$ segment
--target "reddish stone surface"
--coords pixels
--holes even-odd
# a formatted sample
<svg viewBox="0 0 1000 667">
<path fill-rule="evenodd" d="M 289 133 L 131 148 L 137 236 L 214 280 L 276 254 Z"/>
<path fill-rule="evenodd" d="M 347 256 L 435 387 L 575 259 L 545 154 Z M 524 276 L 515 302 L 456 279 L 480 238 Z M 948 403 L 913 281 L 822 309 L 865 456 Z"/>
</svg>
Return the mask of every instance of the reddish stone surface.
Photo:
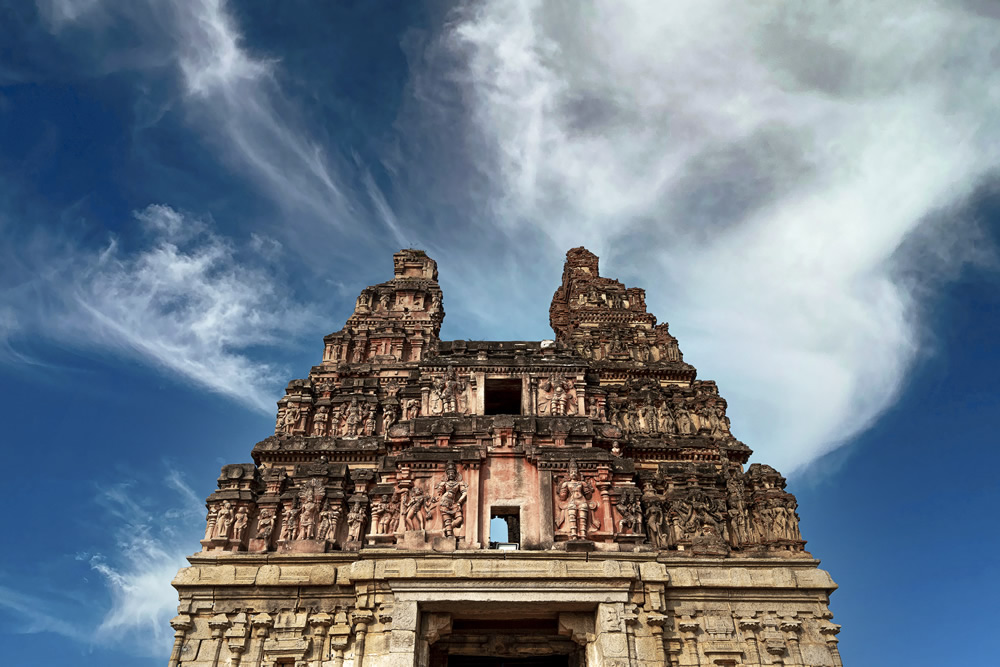
<svg viewBox="0 0 1000 667">
<path fill-rule="evenodd" d="M 743 470 L 751 451 L 731 431 L 725 403 L 713 381 L 699 380 L 666 325 L 646 310 L 645 291 L 599 275 L 599 259 L 584 248 L 571 249 L 549 311 L 556 341 L 441 341 L 439 335 L 444 310 L 436 263 L 420 250 L 404 250 L 394 255 L 394 278 L 363 290 L 344 328 L 325 337 L 322 360 L 305 379 L 291 381 L 278 405 L 275 433 L 253 447 L 253 462 L 225 466 L 209 502 L 204 550 L 308 552 L 384 548 L 449 551 L 491 548 L 490 517 L 499 515 L 518 528 L 518 548 L 623 551 L 663 551 L 683 555 L 804 556 L 794 497 L 784 490 L 785 479 L 770 467 L 757 464 Z"/>
</svg>

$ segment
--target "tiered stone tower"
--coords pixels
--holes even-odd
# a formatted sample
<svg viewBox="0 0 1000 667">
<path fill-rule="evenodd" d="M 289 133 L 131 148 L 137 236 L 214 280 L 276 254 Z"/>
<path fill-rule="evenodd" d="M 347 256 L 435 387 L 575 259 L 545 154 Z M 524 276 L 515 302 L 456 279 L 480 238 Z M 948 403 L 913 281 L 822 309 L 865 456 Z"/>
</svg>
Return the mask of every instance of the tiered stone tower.
<svg viewBox="0 0 1000 667">
<path fill-rule="evenodd" d="M 181 597 L 170 667 L 337 667 L 502 665 L 587 667 L 744 665 L 841 666 L 827 598 L 836 585 L 803 548 L 794 499 L 777 470 L 759 463 L 744 468 L 751 451 L 731 433 L 725 402 L 713 381 L 698 380 L 667 327 L 646 311 L 644 291 L 598 275 L 598 257 L 580 247 L 571 250 L 549 311 L 555 341 L 441 341 L 438 335 L 444 315 L 435 262 L 419 250 L 397 252 L 394 279 L 363 291 L 344 329 L 326 337 L 322 362 L 303 380 L 293 380 L 279 403 L 275 433 L 252 448 L 253 463 L 225 465 L 211 497 L 203 548 L 173 582 Z M 499 519 L 507 535 L 490 534 Z"/>
</svg>

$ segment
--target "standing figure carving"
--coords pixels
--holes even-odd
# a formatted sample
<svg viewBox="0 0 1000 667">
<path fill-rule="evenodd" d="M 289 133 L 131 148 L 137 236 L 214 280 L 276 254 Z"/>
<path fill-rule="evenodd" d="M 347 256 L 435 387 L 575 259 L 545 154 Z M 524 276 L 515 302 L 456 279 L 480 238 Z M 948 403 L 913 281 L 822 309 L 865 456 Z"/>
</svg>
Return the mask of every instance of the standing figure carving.
<svg viewBox="0 0 1000 667">
<path fill-rule="evenodd" d="M 324 505 L 322 510 L 319 514 L 319 526 L 317 532 L 317 539 L 331 541 L 336 531 L 336 522 L 333 511 L 328 500 Z"/>
<path fill-rule="evenodd" d="M 665 530 L 665 520 L 663 506 L 663 497 L 658 494 L 650 482 L 645 483 L 641 499 L 642 504 L 645 509 L 647 534 L 650 543 L 657 548 L 664 548 L 670 546 L 667 539 L 668 534 Z"/>
<path fill-rule="evenodd" d="M 215 505 L 209 507 L 206 519 L 206 525 L 205 540 L 209 540 L 213 538 L 215 533 L 215 528 L 217 521 L 218 511 Z"/>
<path fill-rule="evenodd" d="M 395 424 L 398 419 L 399 413 L 399 406 L 395 404 L 387 404 L 383 407 L 382 432 L 387 435 L 390 428 Z"/>
<path fill-rule="evenodd" d="M 438 506 L 443 520 L 445 536 L 450 537 L 454 536 L 454 529 L 460 528 L 464 521 L 463 505 L 467 497 L 467 485 L 460 479 L 454 461 L 449 460 L 446 465 L 446 479 L 438 483 L 435 488 L 437 495 Z"/>
<path fill-rule="evenodd" d="M 298 528 L 295 539 L 304 540 L 311 540 L 316 538 L 315 526 L 317 515 L 317 504 L 312 497 L 306 497 L 302 505 L 300 515 Z"/>
<path fill-rule="evenodd" d="M 425 530 L 426 526 L 426 522 L 430 517 L 432 500 L 429 496 L 425 495 L 422 488 L 418 486 L 414 486 L 408 496 L 404 510 L 404 519 L 407 530 Z"/>
<path fill-rule="evenodd" d="M 459 378 L 454 368 L 450 368 L 443 377 L 434 381 L 433 386 L 432 406 L 431 411 L 436 414 L 465 412 L 463 395 L 467 387 L 466 381 Z"/>
<path fill-rule="evenodd" d="M 376 421 L 376 408 L 374 404 L 368 404 L 365 411 L 363 426 L 363 431 L 364 435 L 369 436 L 373 435 L 375 431 Z"/>
<path fill-rule="evenodd" d="M 358 403 L 357 397 L 352 397 L 345 414 L 345 426 L 343 434 L 349 437 L 353 437 L 359 435 L 359 430 L 362 420 L 362 413 Z"/>
<path fill-rule="evenodd" d="M 230 501 L 225 501 L 222 506 L 218 511 L 216 519 L 215 533 L 214 537 L 218 539 L 227 539 L 229 536 L 229 532 L 234 520 L 234 515 Z"/>
<path fill-rule="evenodd" d="M 540 407 L 539 413 L 560 416 L 572 414 L 576 412 L 573 399 L 575 398 L 574 384 L 571 380 L 558 376 L 553 376 L 539 386 L 546 395 L 546 401 Z"/>
<path fill-rule="evenodd" d="M 282 431 L 287 434 L 291 434 L 297 427 L 301 417 L 301 412 L 299 406 L 295 403 L 286 405 L 283 417 Z"/>
<path fill-rule="evenodd" d="M 312 431 L 312 436 L 325 436 L 327 433 L 327 424 L 329 415 L 327 406 L 320 406 L 317 410 L 313 418 Z"/>
<path fill-rule="evenodd" d="M 383 494 L 380 498 L 372 503 L 371 510 L 372 523 L 371 530 L 371 534 L 386 534 L 390 532 L 392 516 L 392 506 L 389 494 Z"/>
<path fill-rule="evenodd" d="M 273 510 L 269 509 L 262 509 L 259 515 L 256 530 L 257 539 L 264 540 L 267 545 L 269 545 L 273 532 L 275 520 L 275 514 Z"/>
<path fill-rule="evenodd" d="M 411 420 L 416 418 L 419 416 L 420 408 L 420 401 L 416 399 L 406 399 L 403 404 L 403 420 Z"/>
<path fill-rule="evenodd" d="M 249 520 L 247 506 L 240 506 L 237 511 L 233 527 L 233 541 L 241 542 L 245 533 Z"/>
<path fill-rule="evenodd" d="M 675 412 L 676 416 L 677 432 L 683 435 L 690 435 L 694 431 L 692 421 L 686 409 L 682 407 L 678 407 Z"/>
<path fill-rule="evenodd" d="M 593 512 L 597 507 L 597 503 L 590 500 L 594 492 L 593 482 L 589 479 L 581 480 L 575 459 L 571 459 L 569 466 L 569 477 L 562 482 L 558 489 L 558 497 L 563 503 L 560 507 L 560 517 L 557 524 L 561 529 L 564 525 L 568 530 L 571 539 L 587 539 L 590 528 L 599 529 L 600 525 L 593 516 Z"/>
<path fill-rule="evenodd" d="M 351 542 L 359 542 L 362 534 L 366 516 L 363 505 L 360 501 L 356 501 L 347 516 L 348 530 L 349 535 L 348 540 Z"/>
<path fill-rule="evenodd" d="M 282 527 L 279 539 L 283 541 L 294 539 L 300 510 L 293 506 L 288 508 L 284 515 L 283 520 Z"/>
<path fill-rule="evenodd" d="M 618 527 L 620 533 L 626 533 L 631 534 L 643 532 L 643 519 L 638 490 L 635 487 L 629 486 L 624 488 L 617 502 L 617 507 L 621 516 Z"/>
</svg>

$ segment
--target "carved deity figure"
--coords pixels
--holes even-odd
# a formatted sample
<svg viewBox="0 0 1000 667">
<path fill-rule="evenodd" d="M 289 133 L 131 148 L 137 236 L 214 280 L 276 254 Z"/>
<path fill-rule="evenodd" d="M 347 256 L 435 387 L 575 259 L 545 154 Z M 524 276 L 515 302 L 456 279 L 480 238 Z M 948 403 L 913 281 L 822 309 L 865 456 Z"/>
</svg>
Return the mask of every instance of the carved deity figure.
<svg viewBox="0 0 1000 667">
<path fill-rule="evenodd" d="M 403 404 L 404 418 L 406 420 L 411 420 L 416 418 L 419 416 L 420 408 L 420 401 L 416 399 L 406 399 Z"/>
<path fill-rule="evenodd" d="M 581 481 L 576 461 L 571 459 L 569 469 L 569 477 L 562 482 L 558 489 L 558 497 L 563 503 L 560 507 L 561 514 L 557 525 L 561 528 L 565 525 L 568 529 L 571 539 L 586 539 L 590 528 L 599 529 L 600 525 L 593 516 L 593 512 L 597 507 L 597 503 L 590 500 L 594 492 L 593 482 L 588 478 Z"/>
<path fill-rule="evenodd" d="M 356 501 L 347 516 L 348 530 L 349 535 L 348 540 L 352 542 L 356 542 L 360 541 L 366 517 L 364 507 L 360 501 Z"/>
<path fill-rule="evenodd" d="M 730 432 L 730 420 L 726 417 L 724 409 L 720 406 L 715 406 L 714 411 L 715 419 L 713 423 L 713 435 L 721 436 Z"/>
<path fill-rule="evenodd" d="M 455 529 L 459 528 L 463 525 L 464 519 L 463 505 L 467 497 L 467 486 L 459 477 L 454 461 L 448 461 L 446 468 L 446 479 L 435 486 L 439 510 L 443 520 L 445 536 L 452 537 Z"/>
<path fill-rule="evenodd" d="M 545 402 L 540 407 L 540 413 L 558 416 L 568 415 L 576 412 L 573 398 L 575 397 L 574 384 L 571 380 L 558 376 L 553 376 L 541 383 L 540 388 L 545 394 Z"/>
<path fill-rule="evenodd" d="M 319 516 L 320 519 L 317 534 L 317 539 L 334 542 L 336 538 L 336 534 L 340 516 L 340 508 L 327 501 Z"/>
<path fill-rule="evenodd" d="M 381 310 L 386 311 L 390 310 L 390 295 L 387 293 L 382 293 L 379 298 L 379 306 Z"/>
<path fill-rule="evenodd" d="M 636 533 L 642 533 L 643 529 L 643 519 L 638 490 L 634 487 L 625 487 L 622 492 L 616 504 L 621 518 L 618 525 L 619 532 L 631 534 Z"/>
<path fill-rule="evenodd" d="M 315 529 L 318 509 L 317 504 L 312 497 L 307 497 L 302 504 L 299 520 L 298 528 L 295 539 L 304 540 L 310 540 L 315 539 L 316 535 Z"/>
<path fill-rule="evenodd" d="M 245 506 L 240 506 L 237 511 L 233 527 L 233 541 L 241 542 L 246 531 L 249 522 L 248 511 Z"/>
<path fill-rule="evenodd" d="M 443 377 L 434 381 L 432 396 L 432 410 L 435 414 L 463 412 L 465 408 L 463 398 L 467 385 L 466 381 L 458 378 L 457 373 L 454 368 L 450 368 Z"/>
<path fill-rule="evenodd" d="M 301 411 L 298 405 L 293 403 L 291 403 L 286 405 L 284 412 L 282 423 L 282 430 L 284 433 L 291 434 L 297 427 L 301 417 Z"/>
<path fill-rule="evenodd" d="M 269 509 L 264 509 L 259 513 L 256 531 L 257 539 L 261 539 L 269 544 L 273 532 L 275 521 L 275 514 L 273 510 Z"/>
<path fill-rule="evenodd" d="M 647 482 L 644 486 L 641 502 L 645 509 L 647 533 L 649 541 L 655 548 L 664 548 L 671 546 L 668 542 L 664 524 L 663 497 L 658 494 L 651 483 Z"/>
<path fill-rule="evenodd" d="M 227 539 L 234 520 L 234 513 L 230 501 L 225 501 L 217 513 L 214 538 L 218 539 Z"/>
<path fill-rule="evenodd" d="M 313 418 L 312 431 L 312 436 L 325 436 L 327 432 L 327 425 L 329 417 L 328 406 L 320 406 L 317 410 Z"/>
<path fill-rule="evenodd" d="M 655 406 L 655 419 L 656 425 L 655 430 L 661 433 L 673 433 L 675 430 L 675 424 L 673 415 L 665 401 L 658 401 Z"/>
<path fill-rule="evenodd" d="M 678 433 L 685 435 L 689 435 L 693 433 L 694 428 L 690 417 L 687 411 L 682 407 L 678 407 L 675 411 L 677 428 Z"/>
<path fill-rule="evenodd" d="M 432 506 L 432 500 L 429 496 L 425 495 L 422 488 L 418 486 L 414 486 L 410 492 L 404 510 L 404 519 L 407 530 L 424 530 L 426 527 L 426 521 L 430 518 Z"/>
<path fill-rule="evenodd" d="M 212 539 L 215 533 L 215 528 L 217 521 L 218 510 L 215 506 L 209 507 L 206 519 L 206 527 L 205 540 L 209 540 Z"/>
<path fill-rule="evenodd" d="M 363 431 L 364 435 L 369 436 L 374 434 L 376 425 L 376 408 L 374 404 L 368 404 L 365 411 L 363 426 Z"/>
<path fill-rule="evenodd" d="M 595 396 L 592 395 L 587 397 L 588 414 L 589 418 L 598 421 L 605 421 L 605 408 L 601 401 Z"/>
<path fill-rule="evenodd" d="M 382 431 L 384 434 L 388 434 L 389 429 L 395 424 L 398 419 L 399 413 L 399 406 L 395 404 L 387 404 L 383 407 L 382 424 Z"/>
<path fill-rule="evenodd" d="M 442 298 L 441 293 L 437 292 L 433 292 L 430 305 L 428 309 L 431 312 L 436 312 L 441 310 L 442 302 Z"/>
<path fill-rule="evenodd" d="M 648 433 L 656 429 L 655 414 L 655 410 L 650 399 L 640 404 L 637 412 L 638 430 L 644 433 Z"/>
<path fill-rule="evenodd" d="M 344 409 L 343 405 L 338 404 L 333 407 L 329 423 L 329 435 L 333 437 L 339 436 L 343 434 L 341 423 L 343 415 Z"/>
<path fill-rule="evenodd" d="M 361 409 L 358 403 L 357 397 L 352 397 L 345 414 L 345 421 L 344 436 L 353 437 L 358 435 L 361 424 L 363 418 Z"/>
<path fill-rule="evenodd" d="M 371 506 L 371 515 L 372 519 L 371 526 L 371 534 L 387 534 L 391 526 L 391 513 L 392 507 L 389 494 L 383 494 L 379 499 L 374 501 Z"/>
<path fill-rule="evenodd" d="M 286 511 L 283 518 L 282 527 L 279 539 L 283 541 L 294 539 L 298 521 L 300 510 L 293 506 Z"/>
</svg>

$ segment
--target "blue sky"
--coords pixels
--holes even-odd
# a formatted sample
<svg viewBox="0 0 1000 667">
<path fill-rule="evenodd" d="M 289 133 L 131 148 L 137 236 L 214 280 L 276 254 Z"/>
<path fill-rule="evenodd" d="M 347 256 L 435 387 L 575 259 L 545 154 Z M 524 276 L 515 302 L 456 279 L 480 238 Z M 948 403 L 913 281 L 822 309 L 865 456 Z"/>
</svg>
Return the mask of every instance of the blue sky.
<svg viewBox="0 0 1000 667">
<path fill-rule="evenodd" d="M 273 429 L 274 401 L 321 356 L 321 336 L 341 328 L 361 288 L 390 277 L 392 251 L 421 247 L 438 261 L 447 311 L 444 338 L 537 339 L 550 337 L 546 312 L 568 248 L 583 244 L 601 256 L 603 274 L 646 288 L 648 307 L 678 335 L 686 359 L 721 386 L 737 436 L 790 477 L 809 547 L 842 587 L 832 602 L 847 665 L 971 664 L 990 654 L 982 624 L 996 617 L 996 501 L 1000 293 L 997 288 L 1000 10 L 986 0 L 847 2 L 805 8 L 792 1 L 740 8 L 724 2 L 547 3 L 235 2 L 200 0 L 0 2 L 0 368 L 8 475 L 0 568 L 0 640 L 12 665 L 163 665 L 176 598 L 168 582 L 202 535 L 203 505 L 222 464 L 248 460 L 250 447 Z"/>
</svg>

